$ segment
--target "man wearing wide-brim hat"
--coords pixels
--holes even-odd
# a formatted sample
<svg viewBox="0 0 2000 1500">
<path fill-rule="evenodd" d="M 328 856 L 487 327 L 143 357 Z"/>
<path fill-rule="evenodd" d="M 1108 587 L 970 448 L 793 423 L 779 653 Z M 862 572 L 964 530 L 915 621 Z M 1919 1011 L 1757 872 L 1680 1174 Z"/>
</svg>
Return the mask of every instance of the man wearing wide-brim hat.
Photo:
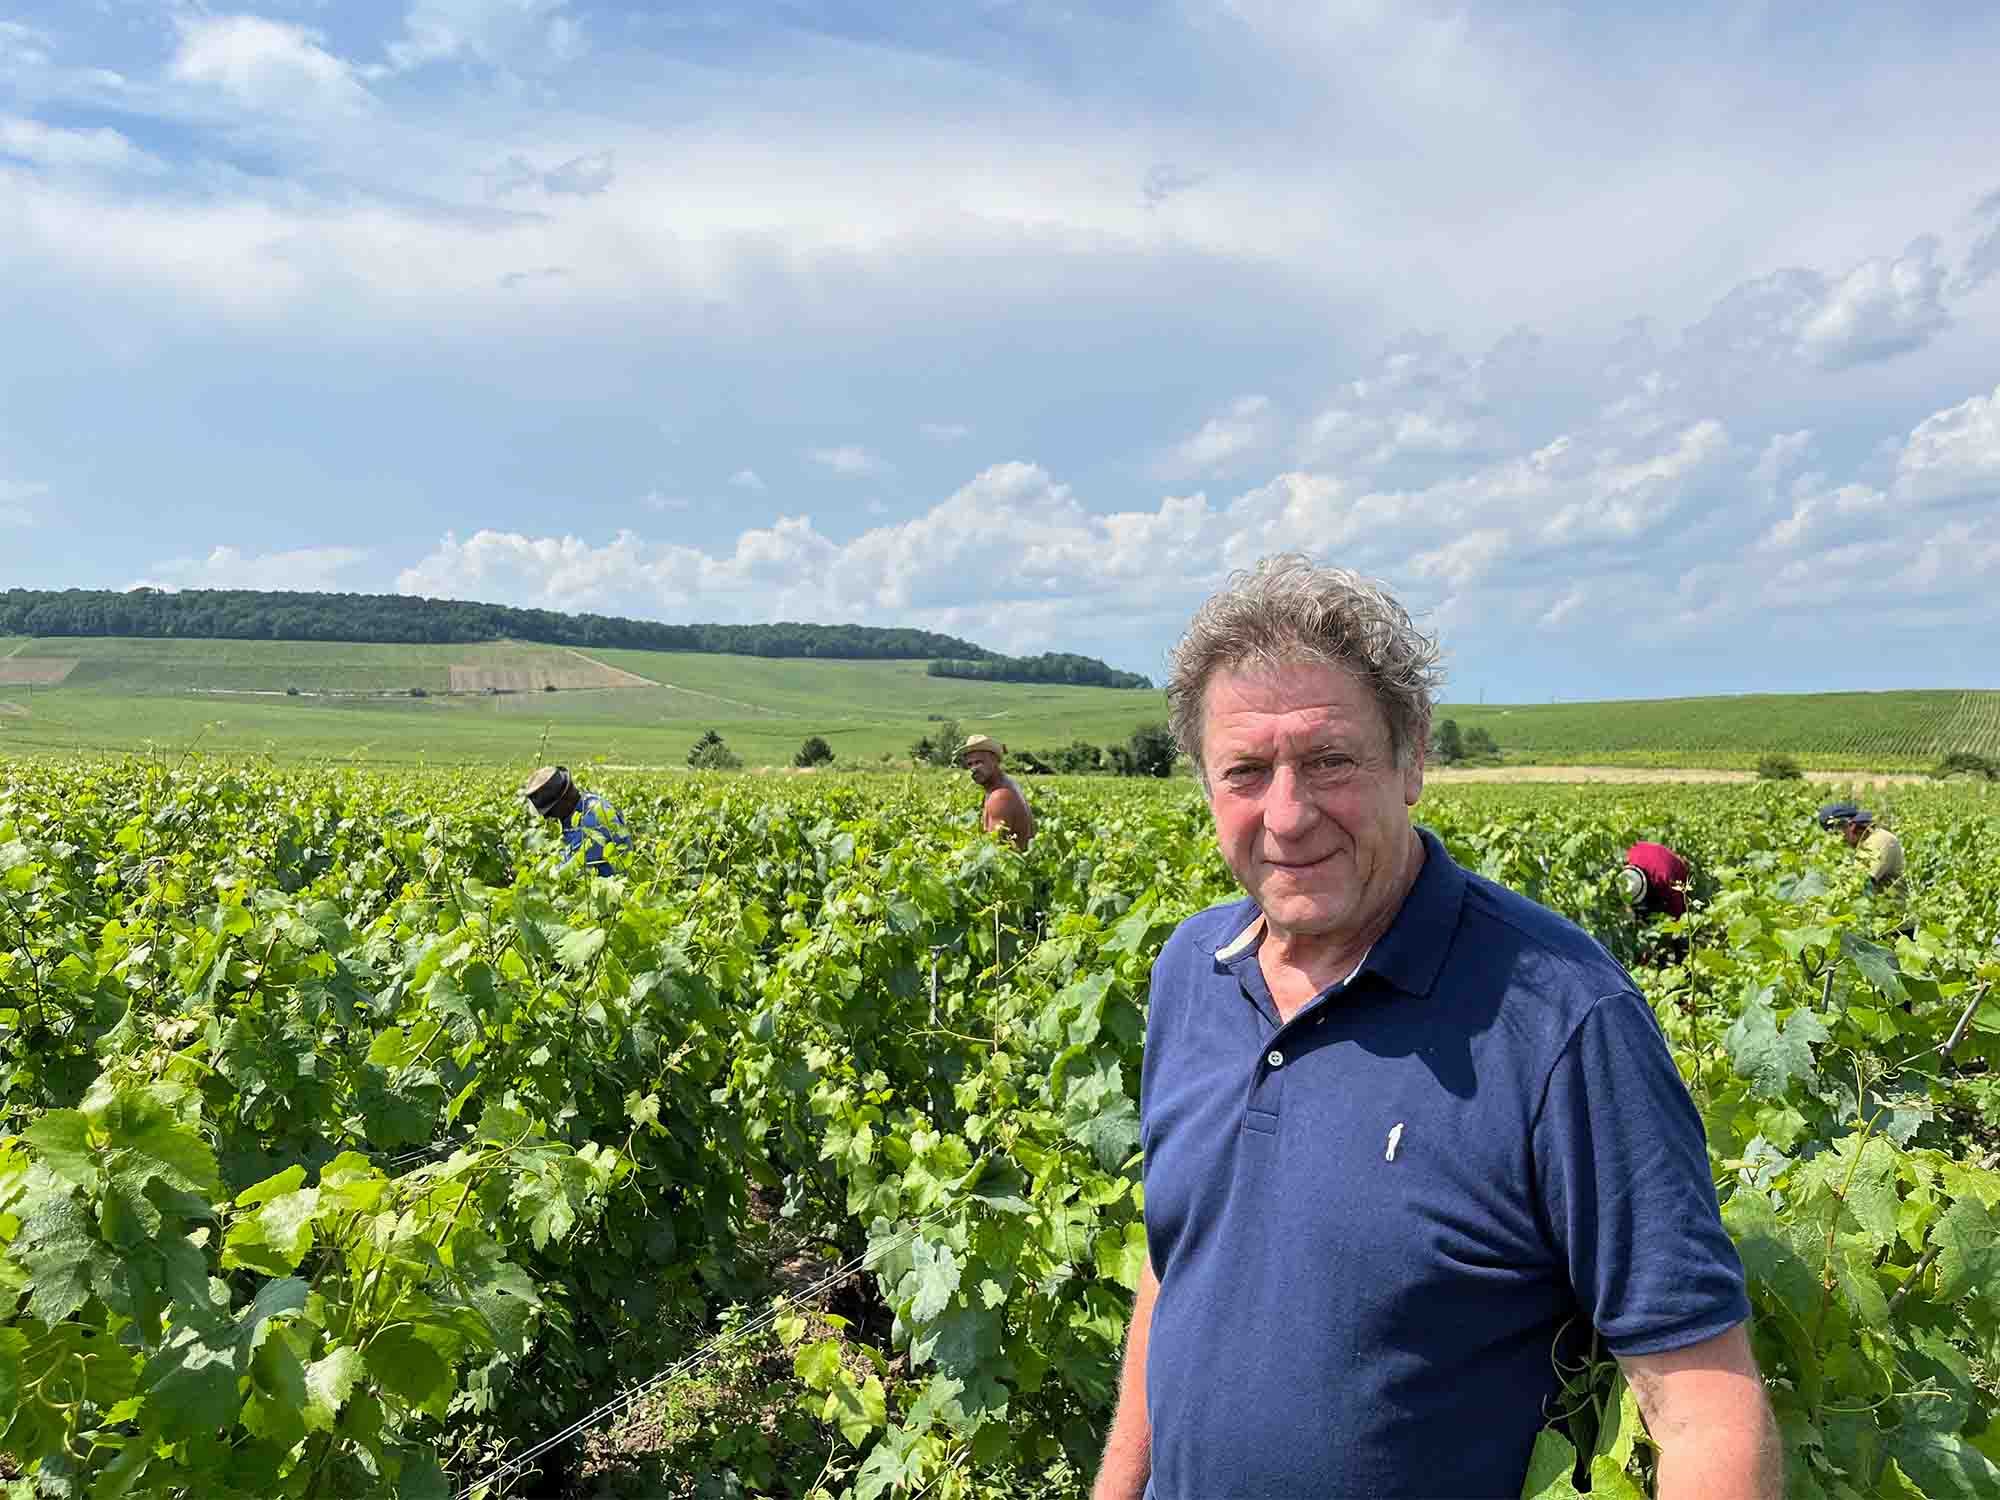
<svg viewBox="0 0 2000 1500">
<path fill-rule="evenodd" d="M 960 749 L 959 759 L 985 793 L 981 816 L 983 829 L 989 832 L 1000 830 L 1007 832 L 1017 849 L 1025 850 L 1035 834 L 1035 820 L 1018 785 L 1001 770 L 1001 759 L 1005 753 L 1004 743 L 982 733 L 970 736 Z"/>
<path fill-rule="evenodd" d="M 538 768 L 520 791 L 539 815 L 558 821 L 571 861 L 581 852 L 587 868 L 594 874 L 608 876 L 616 873 L 607 848 L 629 849 L 632 841 L 619 814 L 599 795 L 583 792 L 563 766 Z"/>
</svg>

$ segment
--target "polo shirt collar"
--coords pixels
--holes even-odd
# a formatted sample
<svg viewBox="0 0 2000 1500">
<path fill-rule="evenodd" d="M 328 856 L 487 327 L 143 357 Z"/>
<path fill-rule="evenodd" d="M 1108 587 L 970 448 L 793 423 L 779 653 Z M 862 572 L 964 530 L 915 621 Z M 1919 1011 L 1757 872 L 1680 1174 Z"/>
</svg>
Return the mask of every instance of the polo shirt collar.
<svg viewBox="0 0 2000 1500">
<path fill-rule="evenodd" d="M 1428 995 L 1442 967 L 1457 928 L 1468 878 L 1431 831 L 1417 827 L 1427 855 L 1417 879 L 1386 933 L 1369 949 L 1355 975 L 1376 973 L 1397 989 L 1413 995 Z M 1243 903 L 1247 923 L 1213 953 L 1217 964 L 1226 968 L 1254 953 L 1265 931 L 1265 919 L 1251 900 Z"/>
</svg>

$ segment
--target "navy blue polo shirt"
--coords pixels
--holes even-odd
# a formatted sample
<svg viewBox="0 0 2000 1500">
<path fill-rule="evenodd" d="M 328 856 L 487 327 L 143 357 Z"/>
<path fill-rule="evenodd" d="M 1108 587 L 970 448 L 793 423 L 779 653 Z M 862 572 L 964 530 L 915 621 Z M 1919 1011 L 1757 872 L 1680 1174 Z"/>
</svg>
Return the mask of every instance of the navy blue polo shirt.
<svg viewBox="0 0 2000 1500">
<path fill-rule="evenodd" d="M 1281 1024 L 1257 960 L 1262 918 L 1249 899 L 1206 910 L 1177 928 L 1154 967 L 1142 1084 L 1145 1216 L 1151 1260 L 1161 1282 L 1148 1337 L 1147 1382 L 1155 1500 L 1518 1496 L 1532 1445 L 1559 1388 L 1551 1356 L 1597 1330 L 1615 1355 L 1667 1352 L 1720 1334 L 1749 1317 L 1740 1261 L 1721 1224 L 1700 1121 L 1651 1012 L 1622 969 L 1581 929 L 1521 896 L 1462 870 L 1425 830 L 1426 861 L 1401 911 L 1355 972 Z"/>
</svg>

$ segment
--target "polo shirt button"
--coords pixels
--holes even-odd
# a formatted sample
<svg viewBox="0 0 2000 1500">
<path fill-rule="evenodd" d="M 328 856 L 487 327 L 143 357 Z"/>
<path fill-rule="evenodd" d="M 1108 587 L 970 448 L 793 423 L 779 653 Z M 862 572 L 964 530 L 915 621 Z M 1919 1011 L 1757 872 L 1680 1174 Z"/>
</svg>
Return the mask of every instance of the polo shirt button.
<svg viewBox="0 0 2000 1500">
<path fill-rule="evenodd" d="M 1285 1057 L 1281 1050 L 1274 1049 L 1267 1054 L 1266 1061 L 1271 1068 L 1281 1068 L 1285 1061 Z"/>
</svg>

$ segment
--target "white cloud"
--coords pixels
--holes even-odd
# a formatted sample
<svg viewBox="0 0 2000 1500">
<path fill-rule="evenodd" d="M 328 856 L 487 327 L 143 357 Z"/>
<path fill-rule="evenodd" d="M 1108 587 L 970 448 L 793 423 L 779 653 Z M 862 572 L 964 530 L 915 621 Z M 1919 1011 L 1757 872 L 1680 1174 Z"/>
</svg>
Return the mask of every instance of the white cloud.
<svg viewBox="0 0 2000 1500">
<path fill-rule="evenodd" d="M 1208 419 L 1199 430 L 1174 445 L 1161 460 L 1157 470 L 1166 477 L 1193 477 L 1221 472 L 1266 448 L 1275 436 L 1277 417 L 1272 401 L 1262 394 L 1249 394 L 1234 399 L 1226 410 Z"/>
<path fill-rule="evenodd" d="M 1463 589 L 1486 573 L 1508 550 L 1509 539 L 1507 531 L 1489 528 L 1470 532 L 1438 548 L 1417 555 L 1413 560 L 1414 571 L 1420 576 L 1439 579 L 1454 590 Z"/>
<path fill-rule="evenodd" d="M 0 116 L 0 157 L 12 156 L 41 166 L 106 171 L 133 171 L 156 174 L 164 170 L 164 165 L 119 132 L 109 128 L 68 129 L 50 126 L 40 121 L 22 117 Z"/>
<path fill-rule="evenodd" d="M 768 487 L 760 476 L 752 469 L 744 468 L 731 475 L 728 481 L 730 486 L 754 493 L 764 493 Z"/>
<path fill-rule="evenodd" d="M 927 422 L 920 425 L 919 431 L 927 439 L 935 442 L 948 443 L 960 441 L 971 434 L 972 429 L 965 424 Z"/>
<path fill-rule="evenodd" d="M 647 509 L 657 512 L 677 512 L 689 509 L 691 502 L 685 497 L 670 495 L 654 489 L 642 498 L 642 503 Z"/>
<path fill-rule="evenodd" d="M 1689 334 L 1689 343 L 1699 352 L 1726 357 L 1795 360 L 1830 371 L 1883 360 L 1921 348 L 1950 325 L 1950 317 L 1942 303 L 1948 271 L 1938 259 L 1938 240 L 1926 235 L 1913 242 L 1899 258 L 1869 258 L 1837 278 L 1800 267 L 1782 270 L 1738 285 Z"/>
<path fill-rule="evenodd" d="M 567 0 L 414 0 L 405 18 L 403 35 L 386 49 L 392 68 L 404 71 L 456 59 L 472 59 L 492 66 L 530 72 L 574 59 L 583 49 L 583 34 L 575 18 L 567 13 Z"/>
<path fill-rule="evenodd" d="M 340 575 L 369 556 L 365 549 L 343 546 L 321 546 L 250 555 L 231 545 L 217 545 L 205 558 L 177 558 L 155 563 L 152 576 L 133 584 L 170 589 L 240 589 L 337 593 L 352 586 L 342 582 Z"/>
<path fill-rule="evenodd" d="M 806 456 L 813 462 L 844 476 L 861 476 L 879 473 L 886 467 L 880 459 L 858 445 L 843 445 L 835 447 L 820 447 L 807 450 Z"/>
<path fill-rule="evenodd" d="M 1801 347 L 1814 362 L 1830 369 L 1891 357 L 1920 347 L 1948 325 L 1949 319 L 1940 301 L 1947 272 L 1937 259 L 1937 240 L 1927 237 L 1914 243 L 1903 256 L 1892 261 L 1878 258 L 1860 264 L 1833 286 L 1799 331 Z"/>
<path fill-rule="evenodd" d="M 0 66 L 27 68 L 46 66 L 51 60 L 50 49 L 53 44 L 48 34 L 20 22 L 0 20 Z"/>
<path fill-rule="evenodd" d="M 1990 395 L 1977 395 L 1956 406 L 1927 417 L 1911 433 L 1897 463 L 1896 491 L 1900 498 L 1919 502 L 1949 502 L 1981 498 L 2000 502 L 2000 386 Z"/>
<path fill-rule="evenodd" d="M 173 80 L 216 87 L 250 108 L 282 115 L 329 110 L 338 113 L 359 112 L 373 101 L 349 64 L 324 48 L 322 32 L 254 15 L 216 15 L 178 16 L 179 46 L 167 70 Z"/>
</svg>

